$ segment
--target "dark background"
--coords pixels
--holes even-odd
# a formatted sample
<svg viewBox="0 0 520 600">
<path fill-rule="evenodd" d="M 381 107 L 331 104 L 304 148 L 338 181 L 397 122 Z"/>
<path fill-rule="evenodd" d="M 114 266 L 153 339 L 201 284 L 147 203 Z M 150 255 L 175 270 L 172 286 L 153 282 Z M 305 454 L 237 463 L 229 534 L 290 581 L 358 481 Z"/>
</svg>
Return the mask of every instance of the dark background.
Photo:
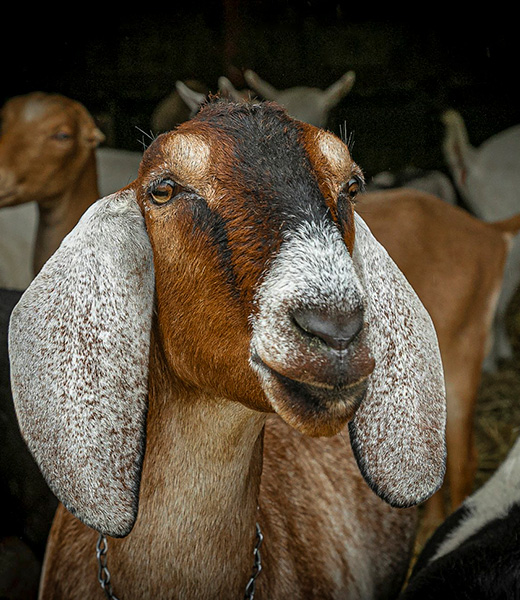
<svg viewBox="0 0 520 600">
<path fill-rule="evenodd" d="M 61 93 L 81 101 L 99 121 L 111 146 L 141 151 L 150 127 L 150 117 L 157 103 L 174 89 L 175 79 L 197 78 L 216 91 L 218 76 L 228 75 L 238 87 L 246 87 L 240 73 L 248 67 L 280 89 L 301 84 L 325 88 L 351 68 L 357 76 L 353 90 L 331 114 L 328 128 L 336 133 L 343 124 L 354 137 L 353 156 L 369 177 L 384 169 L 399 169 L 408 165 L 446 170 L 441 150 L 442 138 L 441 112 L 449 106 L 460 110 L 466 122 L 472 143 L 477 145 L 494 133 L 520 122 L 520 104 L 518 100 L 519 32 L 512 15 L 488 4 L 485 10 L 464 10 L 455 18 L 452 7 L 423 7 L 420 18 L 395 15 L 377 20 L 360 18 L 357 5 L 347 2 L 268 0 L 225 0 L 186 2 L 176 8 L 142 8 L 131 12 L 127 4 L 118 9 L 106 7 L 70 5 L 69 9 L 38 13 L 26 7 L 15 8 L 14 16 L 4 20 L 0 41 L 1 71 L 0 103 L 12 96 L 38 90 Z M 380 8 L 371 12 L 380 16 Z"/>
</svg>

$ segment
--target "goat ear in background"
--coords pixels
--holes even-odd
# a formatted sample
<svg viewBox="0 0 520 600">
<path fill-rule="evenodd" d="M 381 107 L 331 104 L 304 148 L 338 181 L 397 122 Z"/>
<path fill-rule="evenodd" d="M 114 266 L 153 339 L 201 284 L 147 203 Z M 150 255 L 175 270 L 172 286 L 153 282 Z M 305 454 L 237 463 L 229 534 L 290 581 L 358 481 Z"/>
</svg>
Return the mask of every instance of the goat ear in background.
<svg viewBox="0 0 520 600">
<path fill-rule="evenodd" d="M 48 484 L 65 507 L 87 525 L 105 534 L 120 537 L 129 534 L 136 518 L 140 477 L 145 441 L 149 344 L 154 295 L 153 257 L 143 218 L 130 189 L 97 201 L 92 205 L 24 293 L 11 315 L 9 341 L 13 396 L 21 431 Z"/>
<path fill-rule="evenodd" d="M 366 397 L 349 426 L 353 450 L 362 474 L 375 492 L 393 506 L 405 507 L 417 504 L 432 495 L 441 485 L 445 470 L 445 426 L 446 412 L 443 370 L 435 331 L 430 317 L 406 279 L 384 249 L 374 237 L 362 219 L 356 214 L 356 240 L 354 254 L 354 262 L 367 296 L 366 316 L 376 367 L 370 378 Z"/>
</svg>

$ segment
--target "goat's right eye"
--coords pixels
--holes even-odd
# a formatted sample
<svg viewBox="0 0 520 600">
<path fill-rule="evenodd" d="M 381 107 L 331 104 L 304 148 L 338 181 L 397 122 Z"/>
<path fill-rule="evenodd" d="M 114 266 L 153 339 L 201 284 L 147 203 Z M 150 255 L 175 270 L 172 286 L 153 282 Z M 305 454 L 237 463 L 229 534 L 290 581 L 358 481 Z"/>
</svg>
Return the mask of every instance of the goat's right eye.
<svg viewBox="0 0 520 600">
<path fill-rule="evenodd" d="M 173 198 L 181 192 L 182 192 L 184 188 L 178 184 L 169 181 L 165 181 L 158 184 L 150 190 L 150 196 L 152 200 L 155 204 L 162 205 L 167 203 Z"/>
<path fill-rule="evenodd" d="M 59 142 L 63 142 L 68 141 L 73 138 L 72 137 L 72 133 L 71 135 L 68 131 L 60 130 L 52 135 L 52 139 L 53 139 Z"/>
</svg>

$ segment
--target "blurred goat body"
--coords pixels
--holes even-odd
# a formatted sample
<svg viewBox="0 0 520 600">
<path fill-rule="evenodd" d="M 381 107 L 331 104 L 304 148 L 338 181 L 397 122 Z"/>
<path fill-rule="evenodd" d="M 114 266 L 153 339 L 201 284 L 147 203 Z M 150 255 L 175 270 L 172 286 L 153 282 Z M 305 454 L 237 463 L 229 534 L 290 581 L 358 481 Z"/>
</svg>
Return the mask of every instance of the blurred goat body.
<svg viewBox="0 0 520 600">
<path fill-rule="evenodd" d="M 443 146 L 445 158 L 459 192 L 473 214 L 488 222 L 503 220 L 520 213 L 520 125 L 514 126 L 491 137 L 477 148 L 471 145 L 464 121 L 457 111 L 450 109 L 444 113 L 443 118 L 446 128 Z M 520 285 L 520 235 L 514 241 L 505 269 L 505 276 L 498 304 L 494 326 L 493 343 L 485 362 L 485 369 L 491 371 L 496 370 L 499 360 L 512 358 L 512 349 L 505 323 L 506 312 L 514 295 Z"/>
<path fill-rule="evenodd" d="M 447 389 L 448 418 L 447 423 L 448 469 L 451 504 L 454 509 L 471 493 L 477 461 L 474 430 L 475 407 L 481 378 L 482 365 L 492 338 L 492 325 L 504 276 L 504 267 L 510 251 L 512 238 L 520 229 L 520 215 L 498 223 L 488 223 L 476 218 L 457 206 L 452 206 L 431 194 L 407 188 L 389 190 L 362 194 L 356 208 L 365 220 L 375 236 L 406 276 L 428 311 L 435 326 L 442 358 Z M 425 516 L 428 529 L 437 526 L 445 517 L 445 499 L 440 491 L 429 503 Z"/>
</svg>

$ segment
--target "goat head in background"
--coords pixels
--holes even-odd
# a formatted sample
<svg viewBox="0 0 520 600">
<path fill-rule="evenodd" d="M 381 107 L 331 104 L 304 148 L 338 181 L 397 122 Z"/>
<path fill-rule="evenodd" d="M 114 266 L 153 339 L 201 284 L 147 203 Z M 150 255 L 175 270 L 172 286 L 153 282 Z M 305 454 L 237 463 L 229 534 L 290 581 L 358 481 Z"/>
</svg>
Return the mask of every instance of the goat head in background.
<svg viewBox="0 0 520 600">
<path fill-rule="evenodd" d="M 315 87 L 301 86 L 292 87 L 280 90 L 261 78 L 253 71 L 249 69 L 244 72 L 244 78 L 251 89 L 266 100 L 275 102 L 284 107 L 292 117 L 318 127 L 326 127 L 329 113 L 351 90 L 355 81 L 355 71 L 348 71 L 336 81 L 323 90 Z"/>
<path fill-rule="evenodd" d="M 2 109 L 2 135 L 0 139 L 0 206 L 12 205 L 33 201 L 44 203 L 60 195 L 86 166 L 88 160 L 93 158 L 92 149 L 96 147 L 103 141 L 104 137 L 85 107 L 78 102 L 57 94 L 46 94 L 39 91 L 27 95 L 15 97 L 9 100 Z"/>
<path fill-rule="evenodd" d="M 175 131 L 159 136 L 145 152 L 137 180 L 122 191 L 95 203 L 43 268 L 17 305 L 11 318 L 10 347 L 13 391 L 21 430 L 49 484 L 66 508 L 90 528 L 114 537 L 113 556 L 118 595 L 123 598 L 180 595 L 187 597 L 228 597 L 240 594 L 248 576 L 254 520 L 265 529 L 265 562 L 257 597 L 368 597 L 399 584 L 406 572 L 413 527 L 408 512 L 393 507 L 410 507 L 429 497 L 443 482 L 445 405 L 441 361 L 430 317 L 399 270 L 354 210 L 354 199 L 363 179 L 346 146 L 332 134 L 291 119 L 277 104 L 213 101 Z M 90 581 L 84 566 L 91 559 L 74 541 L 94 534 L 63 510 L 58 512 L 47 556 L 46 597 L 94 593 L 75 572 Z M 293 514 L 314 541 L 297 548 L 284 541 Z M 345 477 L 335 471 L 333 491 L 320 480 L 329 460 L 344 469 Z M 354 453 L 337 436 L 347 423 Z M 294 559 L 310 568 L 309 579 L 300 577 Z M 302 478 L 293 486 L 283 487 L 295 471 Z M 350 466 L 354 456 L 367 485 Z M 141 577 L 152 563 L 156 577 Z M 65 591 L 60 574 L 75 588 Z M 196 553 L 208 571 L 201 575 Z M 298 496 L 312 489 L 312 501 Z M 215 545 L 205 543 L 208 535 L 215 537 Z M 185 515 L 177 521 L 175 505 Z M 353 517 L 359 504 L 364 515 Z"/>
<path fill-rule="evenodd" d="M 37 272 L 59 245 L 64 236 L 75 226 L 86 208 L 99 198 L 96 171 L 96 148 L 104 140 L 104 136 L 85 107 L 80 103 L 61 95 L 36 92 L 12 98 L 2 107 L 2 134 L 0 138 L 0 208 L 9 207 L 36 201 L 38 208 L 38 224 L 34 246 L 33 274 Z M 2 284 L 10 288 L 14 274 L 8 273 Z M 19 256 L 20 265 L 27 261 L 28 256 Z M 26 218 L 20 211 L 20 219 Z M 32 235 L 33 231 L 22 234 Z"/>
</svg>

